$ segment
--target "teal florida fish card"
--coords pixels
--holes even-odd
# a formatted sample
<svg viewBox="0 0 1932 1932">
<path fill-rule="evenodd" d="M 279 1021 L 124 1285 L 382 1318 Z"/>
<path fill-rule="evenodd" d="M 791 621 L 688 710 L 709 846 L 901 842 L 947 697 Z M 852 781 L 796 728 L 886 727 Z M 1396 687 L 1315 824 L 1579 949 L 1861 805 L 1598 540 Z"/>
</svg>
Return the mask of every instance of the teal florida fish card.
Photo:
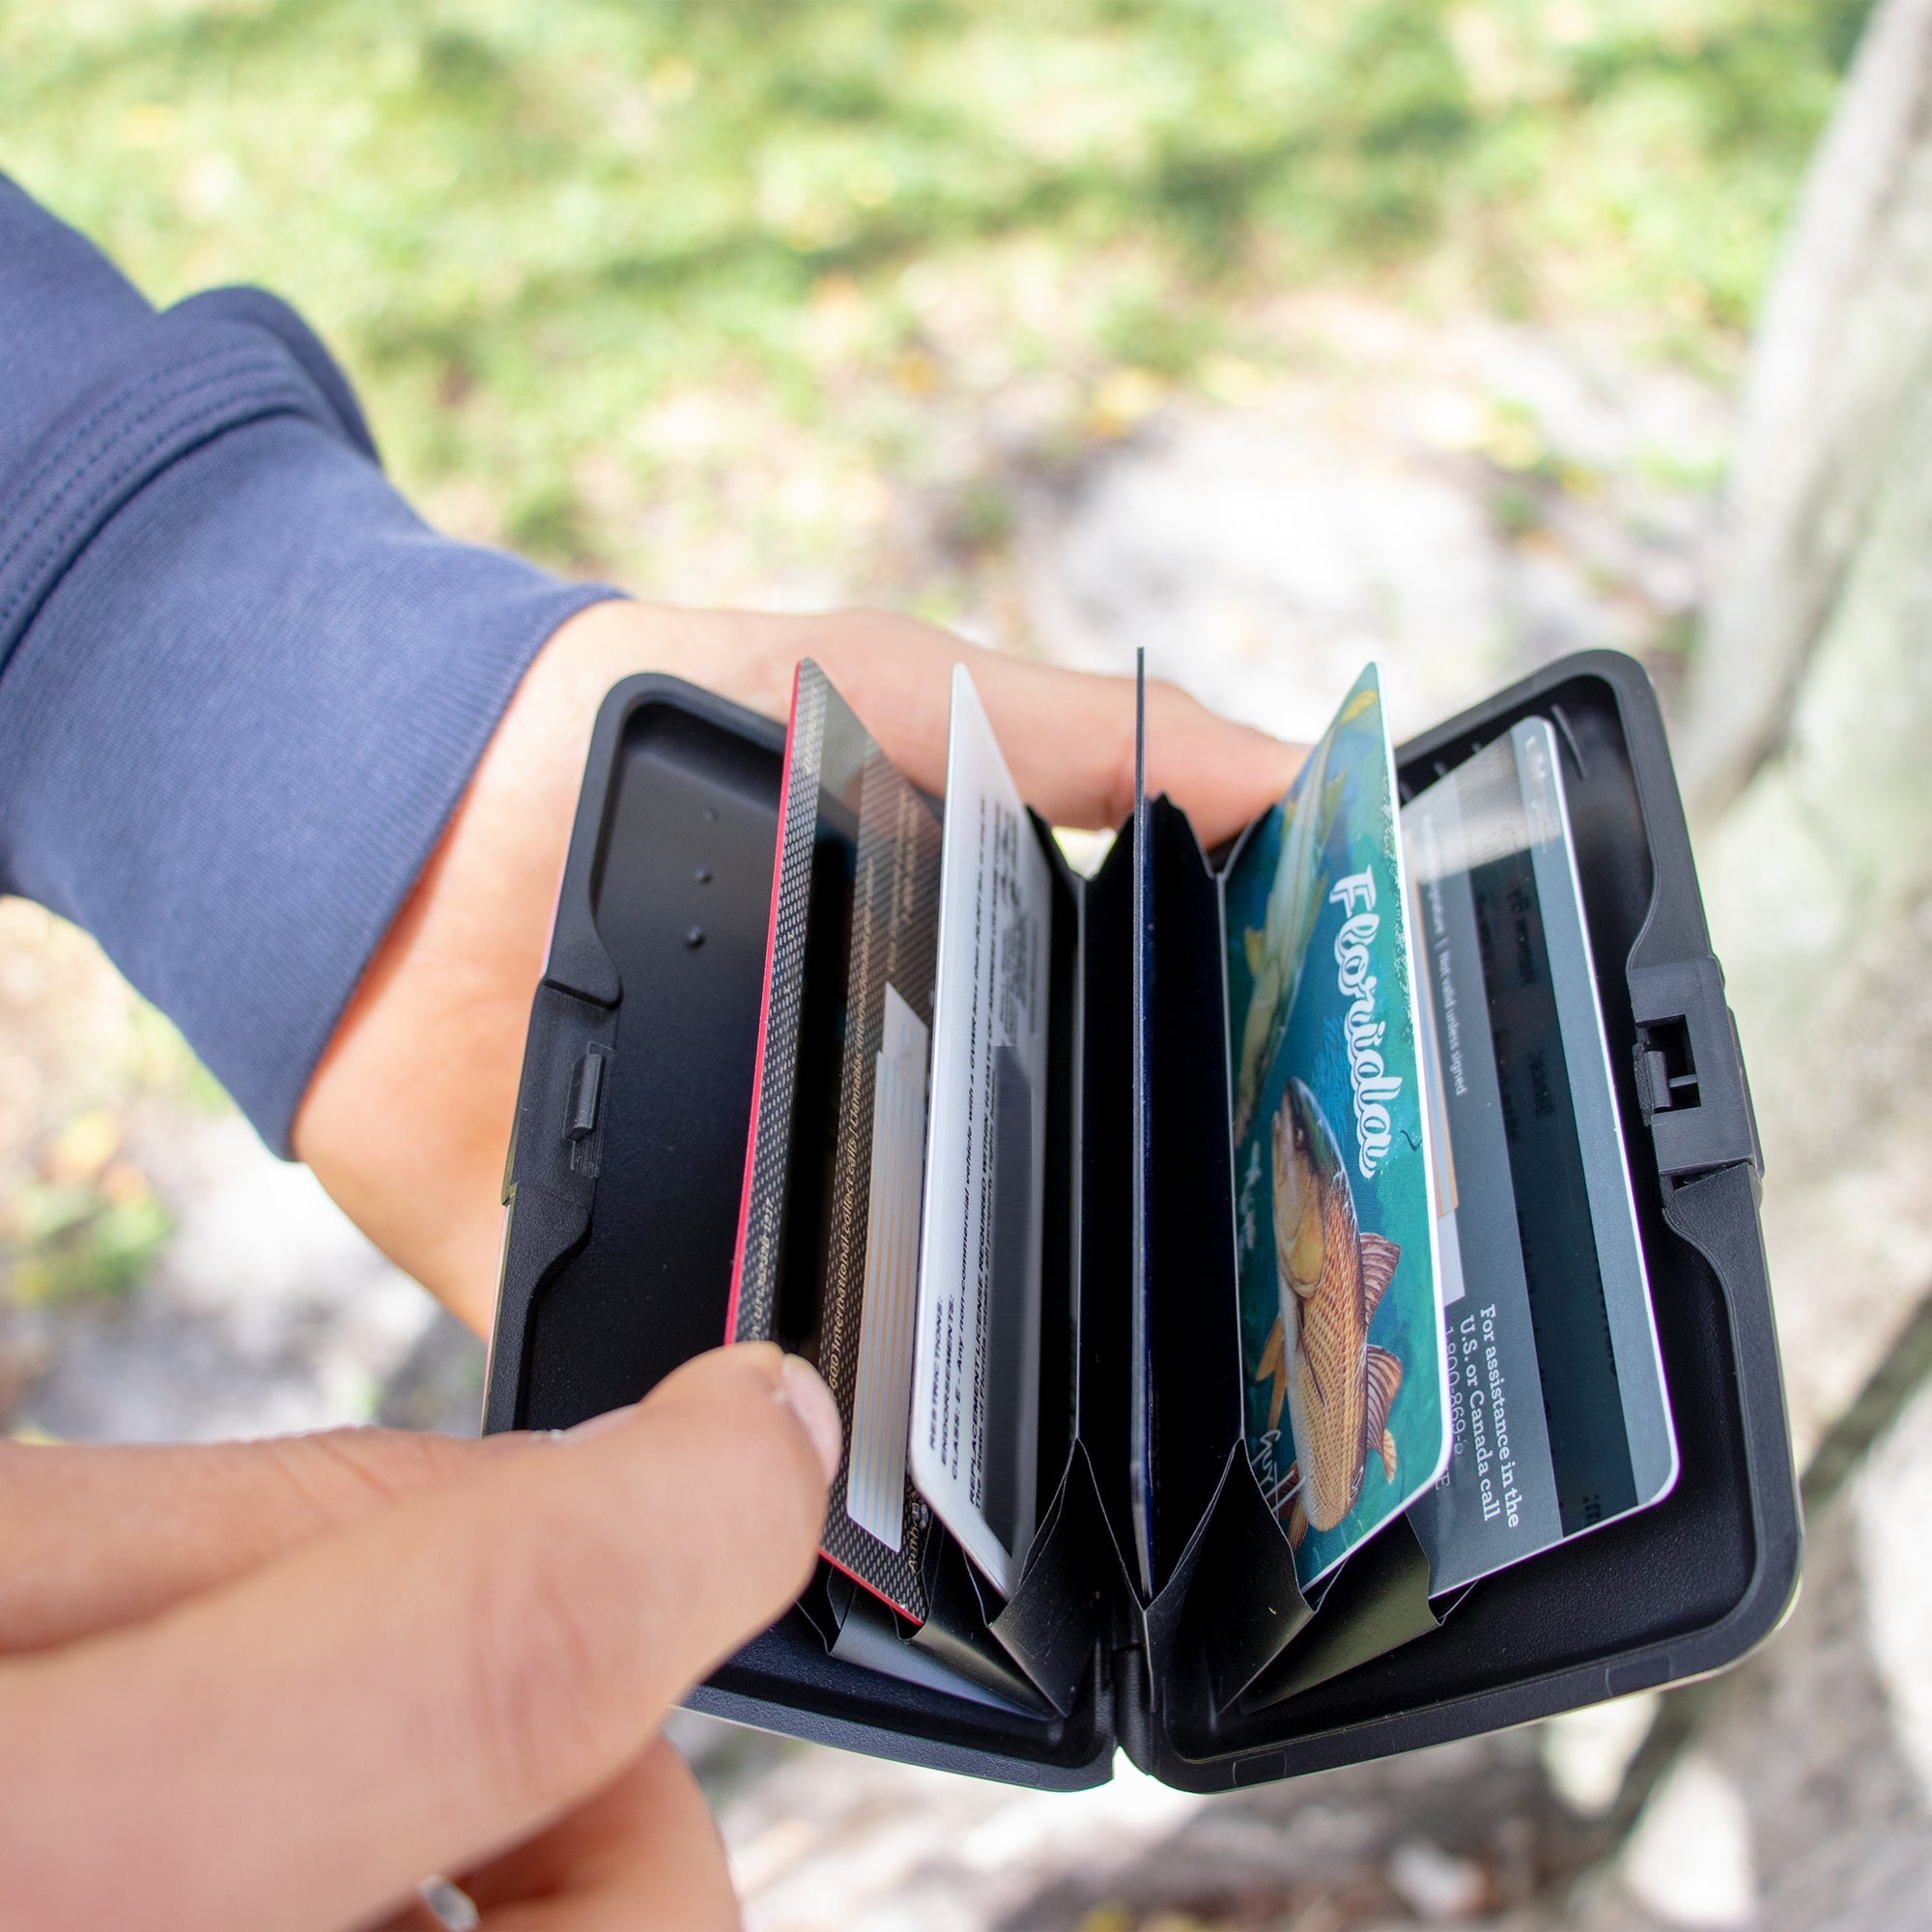
<svg viewBox="0 0 1932 1932">
<path fill-rule="evenodd" d="M 1448 1591 L 1662 1498 L 1676 1481 L 1678 1460 L 1576 870 L 1555 734 L 1547 721 L 1529 718 L 1418 796 L 1401 814 L 1416 906 L 1422 975 L 1437 1060 L 1444 1317 L 1451 1370 L 1452 1458 L 1438 1484 L 1416 1502 L 1409 1519 L 1431 1565 L 1431 1592 Z"/>
<path fill-rule="evenodd" d="M 1375 668 L 1366 668 L 1285 799 L 1251 829 L 1228 869 L 1225 901 L 1237 1249 L 1248 1455 L 1262 1489 L 1293 1547 L 1298 1578 L 1307 1589 L 1438 1480 L 1449 1449 L 1447 1373 L 1435 1250 L 1435 1215 L 1393 761 Z"/>
</svg>

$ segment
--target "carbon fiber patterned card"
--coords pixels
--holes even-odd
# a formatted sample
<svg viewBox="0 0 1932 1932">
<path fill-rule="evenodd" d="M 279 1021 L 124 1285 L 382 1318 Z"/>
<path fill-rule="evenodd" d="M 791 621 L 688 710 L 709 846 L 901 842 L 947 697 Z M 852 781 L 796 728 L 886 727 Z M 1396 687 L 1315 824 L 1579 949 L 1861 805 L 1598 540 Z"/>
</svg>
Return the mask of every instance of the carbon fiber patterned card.
<svg viewBox="0 0 1932 1932">
<path fill-rule="evenodd" d="M 834 1483 L 821 1548 L 826 1558 L 908 1616 L 923 1623 L 928 1600 L 922 1573 L 931 1516 L 906 1475 L 923 1163 L 940 883 L 941 826 L 935 810 L 895 768 L 812 661 L 802 662 L 796 679 L 784 774 L 760 1043 L 727 1335 L 732 1340 L 775 1339 L 813 1360 L 834 1393 L 845 1430 L 845 1460 Z"/>
</svg>

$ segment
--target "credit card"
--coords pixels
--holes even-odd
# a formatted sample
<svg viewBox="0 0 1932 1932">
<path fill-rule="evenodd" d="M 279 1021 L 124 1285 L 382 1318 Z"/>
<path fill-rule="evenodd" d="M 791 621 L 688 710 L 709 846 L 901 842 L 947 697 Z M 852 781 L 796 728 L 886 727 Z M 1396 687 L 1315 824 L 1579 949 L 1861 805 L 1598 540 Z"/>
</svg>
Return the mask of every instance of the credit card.
<svg viewBox="0 0 1932 1932">
<path fill-rule="evenodd" d="M 907 1474 L 907 1392 L 912 1377 L 922 1163 L 939 910 L 941 836 L 937 812 L 890 761 L 813 662 L 798 667 L 787 747 L 761 1031 L 727 1340 L 776 1339 L 812 1359 L 833 1392 L 842 1422 L 846 1455 L 832 1489 L 821 1549 L 827 1560 L 921 1623 L 928 1610 L 922 1570 L 931 1517 Z"/>
<path fill-rule="evenodd" d="M 1408 1515 L 1430 1562 L 1432 1593 L 1453 1589 L 1661 1499 L 1676 1482 L 1678 1458 L 1593 970 L 1554 731 L 1545 719 L 1530 718 L 1419 795 L 1403 811 L 1435 1057 L 1434 1108 L 1445 1124 L 1444 1326 L 1451 1366 L 1452 1458 L 1439 1482 Z"/>
<path fill-rule="evenodd" d="M 1051 880 L 1047 863 L 966 668 L 957 666 L 952 680 L 933 1026 L 932 1084 L 911 1421 L 911 1466 L 918 1489 L 995 1588 L 1010 1595 L 1032 1539 L 1036 1517 Z"/>
<path fill-rule="evenodd" d="M 1238 1263 L 1248 1455 L 1257 1478 L 1291 1544 L 1301 1587 L 1311 1587 L 1438 1479 L 1448 1449 L 1447 1371 L 1435 1254 L 1435 1215 L 1393 762 L 1375 667 L 1367 667 L 1283 802 L 1253 826 L 1228 867 L 1224 891 Z"/>
</svg>

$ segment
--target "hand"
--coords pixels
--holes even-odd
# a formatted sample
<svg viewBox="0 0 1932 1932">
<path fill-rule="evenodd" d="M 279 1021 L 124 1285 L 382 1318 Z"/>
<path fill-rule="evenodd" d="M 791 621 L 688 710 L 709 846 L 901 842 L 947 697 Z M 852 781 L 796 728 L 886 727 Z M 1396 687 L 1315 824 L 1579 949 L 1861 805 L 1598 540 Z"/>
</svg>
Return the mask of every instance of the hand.
<svg viewBox="0 0 1932 1932">
<path fill-rule="evenodd" d="M 656 1727 L 690 1684 L 784 1607 L 809 1577 L 839 1440 L 831 1396 L 801 1361 L 758 1344 L 698 1357 L 641 1403 L 559 1438 L 502 1435 L 480 1443 L 366 1431 L 202 1449 L 0 1448 L 0 1861 L 9 1925 L 302 1932 L 433 1922 L 409 1901 L 418 1877 L 445 1872 L 476 1900 L 491 1932 L 736 1925 L 724 1856 L 694 1779 Z"/>
<path fill-rule="evenodd" d="M 526 675 L 440 844 L 370 964 L 298 1110 L 293 1143 L 335 1199 L 380 1246 L 481 1333 L 491 1324 L 500 1216 L 498 1193 L 527 1022 L 593 720 L 606 691 L 623 675 L 667 669 L 775 717 L 785 716 L 797 659 L 815 657 L 898 766 L 923 788 L 943 790 L 952 666 L 968 664 L 1023 796 L 1054 824 L 1117 826 L 1132 806 L 1133 683 L 1065 671 L 980 650 L 909 619 L 867 613 L 800 617 L 695 612 L 611 602 L 592 607 L 559 628 Z M 1148 783 L 1184 806 L 1206 843 L 1223 839 L 1287 788 L 1303 752 L 1211 715 L 1171 685 L 1149 686 Z"/>
</svg>

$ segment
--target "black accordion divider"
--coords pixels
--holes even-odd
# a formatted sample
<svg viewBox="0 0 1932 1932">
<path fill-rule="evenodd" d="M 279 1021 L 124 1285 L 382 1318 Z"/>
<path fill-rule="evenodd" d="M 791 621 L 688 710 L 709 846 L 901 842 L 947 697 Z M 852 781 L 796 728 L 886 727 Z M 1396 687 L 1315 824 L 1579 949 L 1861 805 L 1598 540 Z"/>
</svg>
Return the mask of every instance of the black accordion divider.
<svg viewBox="0 0 1932 1932">
<path fill-rule="evenodd" d="M 934 1598 L 935 1621 L 957 1630 L 976 1617 L 1061 1718 L 1066 1717 L 1094 1664 L 1095 1649 L 1108 1620 L 1113 1563 L 1090 1461 L 1080 1442 L 1076 1402 L 1081 1338 L 1078 1171 L 1082 1070 L 1080 1056 L 1082 882 L 1068 868 L 1048 825 L 1032 813 L 1032 829 L 1048 861 L 1053 895 L 1048 980 L 1049 1047 L 1043 1199 L 1037 1529 L 1011 1598 L 1003 1602 L 947 1538 L 958 1570 L 954 1588 Z"/>
<path fill-rule="evenodd" d="M 1147 1328 L 1151 1376 L 1152 1577 L 1158 1597 L 1203 1526 L 1221 1487 L 1230 1450 L 1243 1440 L 1242 1366 L 1238 1320 L 1232 1150 L 1228 1128 L 1228 1044 L 1224 1009 L 1221 921 L 1215 883 L 1185 815 L 1163 795 L 1150 806 L 1154 956 L 1149 997 Z"/>
<path fill-rule="evenodd" d="M 1295 1644 L 1236 1696 L 1219 1698 L 1221 1706 L 1235 1705 L 1244 1713 L 1262 1710 L 1382 1656 L 1435 1631 L 1474 1585 L 1432 1601 L 1427 1557 L 1406 1517 L 1388 1523 L 1334 1574 L 1321 1598 L 1320 1614 Z"/>
<path fill-rule="evenodd" d="M 1154 1361 L 1157 1477 L 1155 1569 L 1160 1588 L 1143 1615 L 1151 1698 L 1146 1723 L 1187 1750 L 1212 1755 L 1222 1713 L 1260 1708 L 1435 1629 L 1441 1618 L 1428 1599 L 1426 1562 L 1406 1521 L 1395 1521 L 1310 1597 L 1300 1588 L 1288 1540 L 1264 1500 L 1246 1455 L 1234 1217 L 1223 922 L 1216 878 L 1184 814 L 1163 797 L 1150 809 L 1156 936 L 1151 1023 L 1150 1330 Z"/>
<path fill-rule="evenodd" d="M 1174 1429 L 1162 1429 L 1159 1451 L 1181 1465 L 1166 1534 L 1189 1537 L 1148 1614 L 1151 1672 L 1171 1736 L 1211 1755 L 1221 1713 L 1260 1709 L 1436 1629 L 1448 1606 L 1430 1604 L 1426 1559 L 1406 1520 L 1396 1520 L 1309 1595 L 1299 1586 L 1290 1544 L 1264 1498 L 1246 1454 L 1233 1200 L 1232 1147 L 1198 1128 L 1206 1118 L 1227 1121 L 1229 1026 L 1225 1003 L 1225 924 L 1215 874 L 1182 812 L 1162 797 L 1151 813 L 1157 903 L 1153 1040 L 1154 1305 L 1158 1312 L 1156 1383 Z"/>
<path fill-rule="evenodd" d="M 1130 1216 L 1134 1148 L 1132 1059 L 1133 1045 L 1129 961 L 1132 933 L 1133 834 L 1130 820 L 1116 838 L 1098 871 L 1085 884 L 1082 946 L 1081 1081 L 1077 1298 L 1076 1431 L 1085 1450 L 1110 1543 L 1124 1560 L 1132 1531 L 1128 1485 L 1132 1254 Z"/>
<path fill-rule="evenodd" d="M 1296 1581 L 1289 1544 L 1262 1497 L 1246 1458 L 1231 1140 L 1223 926 L 1216 880 L 1184 813 L 1163 796 L 1150 807 L 1155 947 L 1150 999 L 1148 1305 L 1154 1405 L 1154 1597 L 1146 1611 L 1153 1721 L 1186 1725 L 1190 1715 L 1236 1696 L 1293 1638 L 1311 1614 Z"/>
</svg>

